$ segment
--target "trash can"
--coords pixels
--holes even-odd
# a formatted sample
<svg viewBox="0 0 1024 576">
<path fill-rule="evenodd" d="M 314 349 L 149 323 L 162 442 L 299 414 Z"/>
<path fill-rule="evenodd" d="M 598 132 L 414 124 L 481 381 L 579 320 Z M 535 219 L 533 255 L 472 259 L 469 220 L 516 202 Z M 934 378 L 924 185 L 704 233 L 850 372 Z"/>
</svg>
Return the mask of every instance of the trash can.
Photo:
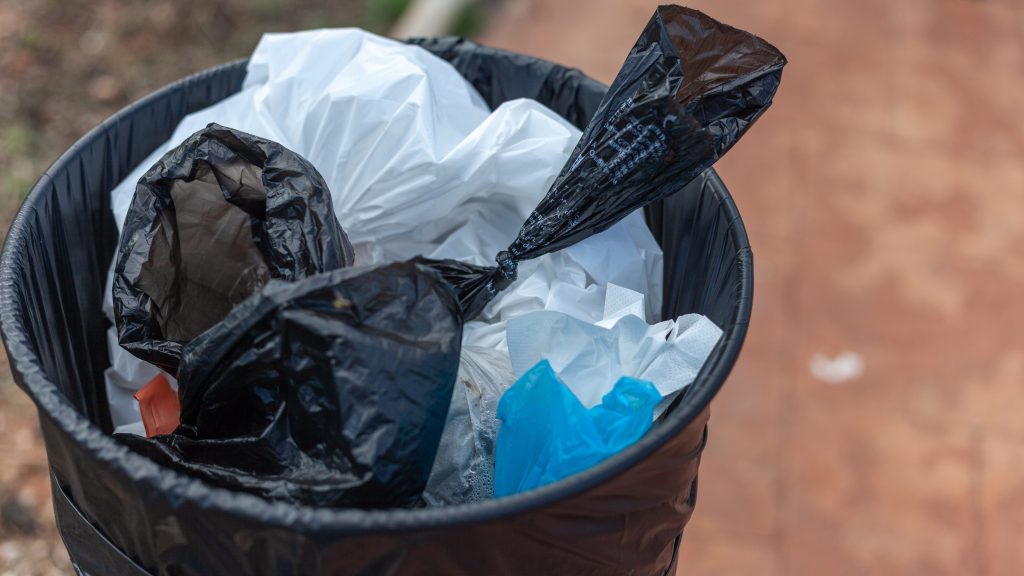
<svg viewBox="0 0 1024 576">
<path fill-rule="evenodd" d="M 310 508 L 263 500 L 249 494 L 228 491 L 156 465 L 113 439 L 103 378 L 108 356 L 102 292 L 118 238 L 110 207 L 110 190 L 172 133 L 181 118 L 239 91 L 247 62 L 237 61 L 185 78 L 126 107 L 82 138 L 54 163 L 32 190 L 11 227 L 0 263 L 0 327 L 16 382 L 37 404 L 49 462 L 57 524 L 78 572 L 91 575 L 194 574 L 312 574 L 357 575 L 460 574 L 673 575 L 683 531 L 696 503 L 698 465 L 705 442 L 710 401 L 728 376 L 742 346 L 752 305 L 752 257 L 743 223 L 725 186 L 712 169 L 688 184 L 680 181 L 680 192 L 646 209 L 649 223 L 665 254 L 664 318 L 701 312 L 725 331 L 695 381 L 642 440 L 592 469 L 542 488 L 497 500 L 444 508 L 368 510 Z M 412 40 L 453 64 L 492 107 L 513 98 L 535 98 L 582 129 L 594 112 L 606 88 L 574 69 L 453 38 Z"/>
</svg>

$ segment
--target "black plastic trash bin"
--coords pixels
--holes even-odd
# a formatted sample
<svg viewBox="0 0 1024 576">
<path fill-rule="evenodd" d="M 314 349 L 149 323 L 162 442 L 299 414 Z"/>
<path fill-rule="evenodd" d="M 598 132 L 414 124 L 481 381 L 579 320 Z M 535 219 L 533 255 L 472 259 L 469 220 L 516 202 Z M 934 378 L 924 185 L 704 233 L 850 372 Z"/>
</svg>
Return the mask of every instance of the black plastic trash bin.
<svg viewBox="0 0 1024 576">
<path fill-rule="evenodd" d="M 21 208 L 9 232 L 0 264 L 0 324 L 15 380 L 37 404 L 53 479 L 54 506 L 61 534 L 79 573 L 96 575 L 289 574 L 644 575 L 673 574 L 683 530 L 695 505 L 698 463 L 706 438 L 709 404 L 735 362 L 745 335 L 752 302 L 752 258 L 742 221 L 724 185 L 710 169 L 681 192 L 647 209 L 648 220 L 665 253 L 664 317 L 699 311 L 724 328 L 724 334 L 692 386 L 640 442 L 596 467 L 552 485 L 499 500 L 447 508 L 372 510 L 315 509 L 262 500 L 249 494 L 230 492 L 162 468 L 113 440 L 103 381 L 108 355 L 101 295 L 117 239 L 109 202 L 110 190 L 171 134 L 179 119 L 239 91 L 246 65 L 240 60 L 181 80 L 125 108 L 82 138 L 45 173 Z M 451 38 L 414 41 L 454 64 L 492 106 L 520 96 L 537 99 L 582 128 L 596 108 L 606 88 L 578 72 L 544 61 Z"/>
</svg>

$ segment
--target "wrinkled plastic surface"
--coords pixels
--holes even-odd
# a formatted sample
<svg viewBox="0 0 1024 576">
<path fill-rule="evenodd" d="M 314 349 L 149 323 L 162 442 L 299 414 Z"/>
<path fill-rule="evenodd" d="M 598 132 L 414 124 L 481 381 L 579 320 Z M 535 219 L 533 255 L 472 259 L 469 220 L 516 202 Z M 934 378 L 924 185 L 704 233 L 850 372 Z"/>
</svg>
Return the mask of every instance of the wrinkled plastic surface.
<svg viewBox="0 0 1024 576">
<path fill-rule="evenodd" d="M 213 123 L 168 153 L 139 180 L 123 229 L 113 283 L 114 311 L 120 345 L 133 354 L 176 376 L 182 346 L 225 317 L 232 308 L 263 287 L 271 278 L 294 280 L 353 263 L 353 248 L 332 211 L 330 190 L 311 163 L 277 143 Z"/>
<path fill-rule="evenodd" d="M 587 409 L 572 391 L 562 383 L 547 360 L 542 360 L 524 374 L 502 397 L 497 410 L 497 418 L 502 422 L 497 437 L 494 488 L 494 497 L 502 497 L 547 485 L 587 469 L 630 446 L 643 436 L 651 426 L 654 407 L 663 399 L 652 383 L 628 377 L 620 378 L 598 404 Z"/>
<path fill-rule="evenodd" d="M 643 295 L 612 284 L 608 288 L 604 317 L 600 322 L 590 323 L 567 314 L 551 311 L 534 312 L 515 317 L 508 322 L 508 347 L 512 369 L 517 377 L 521 377 L 543 359 L 549 361 L 559 378 L 575 395 L 586 409 L 597 406 L 622 375 L 652 382 L 663 397 L 670 398 L 693 381 L 723 332 L 707 317 L 697 314 L 689 314 L 652 325 L 643 320 Z"/>
<path fill-rule="evenodd" d="M 253 54 L 242 90 L 225 100 L 185 117 L 170 138 L 111 192 L 116 222 L 124 220 L 139 178 L 164 154 L 211 121 L 276 141 L 307 159 L 323 176 L 330 189 L 334 212 L 355 247 L 357 264 L 379 264 L 404 260 L 420 255 L 485 265 L 515 238 L 522 223 L 544 195 L 580 137 L 578 129 L 536 100 L 522 98 L 488 107 L 475 88 L 448 63 L 419 48 L 352 28 L 265 35 Z M 500 294 L 476 320 L 467 324 L 463 343 L 473 346 L 499 347 L 504 339 L 504 322 L 510 315 L 548 308 L 600 320 L 604 284 L 614 282 L 650 295 L 648 316 L 659 318 L 662 287 L 662 253 L 639 213 L 634 213 L 613 228 L 560 252 L 529 261 L 520 268 L 519 280 Z M 143 363 L 116 345 L 110 348 L 107 394 L 115 427 L 139 416 L 131 395 L 152 376 Z"/>
<path fill-rule="evenodd" d="M 543 199 L 527 219 L 514 242 L 496 256 L 498 267 L 490 269 L 450 262 L 436 265 L 458 289 L 466 318 L 474 318 L 490 299 L 516 279 L 518 262 L 562 249 L 613 225 L 629 213 L 677 191 L 679 182 L 689 182 L 715 163 L 770 106 L 786 59 L 773 46 L 750 34 L 719 23 L 697 11 L 675 6 L 660 6 L 641 34 L 587 127 L 565 167 Z"/>
<path fill-rule="evenodd" d="M 504 393 L 516 380 L 508 354 L 502 350 L 469 346 L 462 349 L 459 369 L 444 430 L 424 493 L 424 500 L 428 505 L 439 506 L 484 501 L 493 497 L 493 479 L 495 463 L 495 446 L 499 426 L 496 416 L 498 403 Z"/>
<path fill-rule="evenodd" d="M 16 382 L 37 404 L 53 482 L 59 527 L 75 564 L 86 574 L 262 574 L 266 573 L 343 574 L 533 574 L 662 576 L 675 573 L 679 541 L 696 503 L 696 484 L 710 401 L 726 379 L 740 352 L 750 317 L 753 281 L 752 254 L 739 212 L 720 179 L 710 170 L 646 211 L 651 229 L 665 251 L 664 318 L 701 312 L 723 328 L 724 334 L 696 379 L 640 441 L 598 466 L 550 486 L 508 498 L 471 506 L 363 512 L 289 506 L 215 488 L 152 462 L 113 440 L 103 383 L 108 353 L 104 332 L 109 324 L 99 309 L 106 272 L 118 241 L 108 192 L 169 137 L 183 116 L 238 93 L 245 73 L 244 61 L 215 69 L 183 80 L 131 106 L 80 140 L 46 172 L 13 221 L 0 262 L 0 326 Z M 420 40 L 420 45 L 450 60 L 494 108 L 511 97 L 534 97 L 577 125 L 584 125 L 603 95 L 603 86 L 577 72 L 540 60 L 455 39 Z"/>
<path fill-rule="evenodd" d="M 128 435 L 121 439 L 160 463 L 228 488 L 246 491 L 266 498 L 318 506 L 380 508 L 417 505 L 429 474 L 447 413 L 458 367 L 461 337 L 461 320 L 455 295 L 434 270 L 414 263 L 399 263 L 376 268 L 347 268 L 293 282 L 271 282 L 256 296 L 236 307 L 225 319 L 185 346 L 178 383 L 182 403 L 180 427 L 172 434 L 148 440 Z"/>
<path fill-rule="evenodd" d="M 240 95 L 231 102 L 189 117 L 176 134 L 202 120 L 225 115 L 271 133 L 274 126 L 291 141 L 308 148 L 313 133 L 311 153 L 342 190 L 331 195 L 336 213 L 359 248 L 362 259 L 379 260 L 440 244 L 431 252 L 483 263 L 511 239 L 556 172 L 556 159 L 563 162 L 579 133 L 533 101 L 520 101 L 487 115 L 472 86 L 445 63 L 418 49 L 357 31 L 322 31 L 314 33 L 278 34 L 260 43 L 242 91 L 252 90 L 252 100 Z M 245 487 L 262 496 L 316 505 L 377 507 L 415 503 L 415 493 L 389 479 L 375 490 L 403 495 L 405 499 L 385 500 L 372 493 L 364 503 L 357 499 L 373 490 L 356 489 L 357 481 L 339 478 L 336 470 L 317 483 L 318 458 L 333 461 L 321 447 L 301 449 L 304 459 L 297 459 L 287 445 L 297 433 L 313 437 L 323 428 L 307 429 L 307 418 L 290 418 L 286 428 L 277 421 L 285 415 L 242 409 L 201 406 L 195 408 L 232 433 L 186 428 L 151 448 L 142 440 L 124 439 L 135 447 L 188 472 L 230 488 Z M 609 278 L 647 287 L 660 301 L 660 252 L 638 213 L 620 225 L 526 271 L 521 287 L 511 287 L 506 297 L 494 302 L 484 326 L 469 333 L 470 339 L 490 340 L 496 329 L 503 329 L 505 314 L 524 313 L 536 307 L 570 311 L 585 318 L 600 310 L 600 296 Z M 440 464 L 430 472 L 434 482 L 425 498 L 431 503 L 469 501 L 492 493 L 494 427 L 473 427 L 494 421 L 497 397 L 515 380 L 510 377 L 476 383 L 475 390 L 458 389 L 446 424 Z M 342 65 L 317 58 L 294 58 L 305 49 L 330 49 L 352 52 L 352 60 Z M 259 400 L 276 408 L 287 388 L 257 388 Z M 195 379 L 183 380 L 182 394 L 196 395 L 212 383 Z M 353 114 L 340 138 L 325 139 L 322 134 Z M 379 68 L 373 83 L 357 82 L 359 69 Z M 302 490 L 295 478 L 317 484 L 316 490 Z M 123 203 L 124 183 L 114 191 L 114 203 Z M 409 474 L 411 485 L 422 488 L 422 474 Z M 466 206 L 462 222 L 451 206 Z M 126 218 L 131 224 L 138 206 L 134 202 Z M 195 140 L 193 135 L 161 162 Z M 422 79 L 425 84 L 409 89 L 411 79 Z M 236 246 L 211 246 L 209 250 L 234 250 Z M 376 144 L 359 147 L 357 140 Z M 437 438 L 428 433 L 416 438 Z"/>
</svg>

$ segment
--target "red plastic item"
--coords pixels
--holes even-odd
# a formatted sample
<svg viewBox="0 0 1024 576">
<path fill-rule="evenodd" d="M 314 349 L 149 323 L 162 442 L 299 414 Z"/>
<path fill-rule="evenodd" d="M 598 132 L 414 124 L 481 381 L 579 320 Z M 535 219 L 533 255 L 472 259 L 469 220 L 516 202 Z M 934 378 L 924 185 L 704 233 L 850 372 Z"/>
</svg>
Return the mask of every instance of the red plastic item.
<svg viewBox="0 0 1024 576">
<path fill-rule="evenodd" d="M 176 391 L 172 389 L 165 375 L 161 373 L 154 377 L 133 396 L 138 402 L 147 437 L 168 434 L 172 433 L 180 423 L 180 405 L 178 396 Z"/>
</svg>

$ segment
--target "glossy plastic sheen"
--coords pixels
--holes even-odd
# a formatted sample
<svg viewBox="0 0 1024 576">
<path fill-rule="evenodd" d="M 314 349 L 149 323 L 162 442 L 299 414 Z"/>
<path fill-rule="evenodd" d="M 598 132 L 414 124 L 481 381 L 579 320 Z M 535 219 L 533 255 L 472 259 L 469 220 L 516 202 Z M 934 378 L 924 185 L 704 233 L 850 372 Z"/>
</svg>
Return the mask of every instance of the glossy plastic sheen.
<svg viewBox="0 0 1024 576">
<path fill-rule="evenodd" d="M 503 499 L 459 507 L 376 511 L 318 509 L 268 502 L 252 495 L 216 488 L 147 460 L 113 439 L 101 375 L 108 361 L 101 293 L 117 240 L 109 203 L 109 190 L 171 134 L 180 118 L 237 92 L 245 73 L 245 62 L 236 62 L 184 79 L 126 108 L 83 137 L 50 168 L 31 192 L 11 227 L 0 263 L 0 325 L 15 379 L 37 405 L 54 482 L 58 522 L 72 557 L 84 574 L 458 574 L 673 575 L 677 547 L 696 500 L 696 479 L 710 402 L 734 365 L 746 332 L 752 301 L 752 257 L 741 219 L 725 187 L 710 169 L 677 194 L 647 209 L 651 228 L 665 249 L 665 317 L 699 311 L 721 326 L 725 333 L 694 383 L 648 434 L 630 448 L 584 472 L 542 488 Z M 492 106 L 516 97 L 536 98 L 577 125 L 584 127 L 601 99 L 605 87 L 580 73 L 540 60 L 453 39 L 415 41 L 455 65 Z"/>
<path fill-rule="evenodd" d="M 354 252 L 332 209 L 330 192 L 320 173 L 304 158 L 275 142 L 212 123 L 163 156 L 139 181 L 125 221 L 113 283 L 113 302 L 120 346 L 176 377 L 183 346 L 227 316 L 232 309 L 272 279 L 294 280 L 353 264 Z"/>
<path fill-rule="evenodd" d="M 474 318 L 492 298 L 516 280 L 518 262 L 562 249 L 612 226 L 631 212 L 678 192 L 679 183 L 690 182 L 726 153 L 771 105 L 786 59 L 776 48 L 750 33 L 727 26 L 698 11 L 677 6 L 659 6 L 637 40 L 561 172 L 521 228 L 516 239 L 495 257 L 496 267 L 480 267 L 445 260 L 435 264 L 457 289 L 465 318 Z"/>
<path fill-rule="evenodd" d="M 415 507 L 420 501 L 442 433 L 458 369 L 463 326 L 456 296 L 436 271 L 409 261 L 381 266 L 344 268 L 289 282 L 272 280 L 262 291 L 235 307 L 225 319 L 184 346 L 178 384 L 182 401 L 181 424 L 173 434 L 146 439 L 129 433 L 118 437 L 153 460 L 219 486 L 285 502 L 318 506 L 365 508 Z"/>
</svg>

